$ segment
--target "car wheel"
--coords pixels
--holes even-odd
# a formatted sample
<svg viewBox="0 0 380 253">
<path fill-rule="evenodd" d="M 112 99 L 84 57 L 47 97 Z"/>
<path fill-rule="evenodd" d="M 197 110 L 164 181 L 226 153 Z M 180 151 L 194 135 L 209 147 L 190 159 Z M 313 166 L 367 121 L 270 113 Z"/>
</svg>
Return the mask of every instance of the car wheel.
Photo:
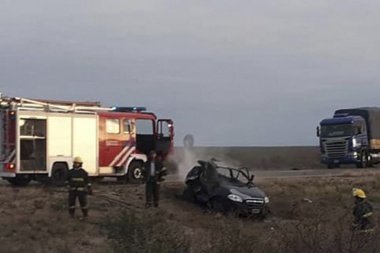
<svg viewBox="0 0 380 253">
<path fill-rule="evenodd" d="M 214 198 L 213 197 L 210 201 L 211 203 L 211 207 L 215 212 L 224 213 L 222 214 L 226 213 L 225 205 L 223 203 L 222 199 L 218 197 Z"/>
<path fill-rule="evenodd" d="M 183 198 L 186 200 L 191 201 L 195 201 L 196 197 L 195 199 L 195 195 L 192 189 L 188 187 L 187 186 L 183 192 Z"/>
</svg>

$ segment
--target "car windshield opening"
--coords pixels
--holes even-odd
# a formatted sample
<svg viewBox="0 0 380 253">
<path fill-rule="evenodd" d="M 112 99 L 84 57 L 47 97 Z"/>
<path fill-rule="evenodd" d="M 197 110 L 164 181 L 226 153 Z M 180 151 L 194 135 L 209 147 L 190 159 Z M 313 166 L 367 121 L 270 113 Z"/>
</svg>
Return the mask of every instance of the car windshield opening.
<svg viewBox="0 0 380 253">
<path fill-rule="evenodd" d="M 218 173 L 218 179 L 227 183 L 239 186 L 242 185 L 246 185 L 248 182 L 249 184 L 249 175 L 246 175 L 245 172 L 243 172 L 239 170 L 224 168 L 219 168 L 217 169 Z"/>
</svg>

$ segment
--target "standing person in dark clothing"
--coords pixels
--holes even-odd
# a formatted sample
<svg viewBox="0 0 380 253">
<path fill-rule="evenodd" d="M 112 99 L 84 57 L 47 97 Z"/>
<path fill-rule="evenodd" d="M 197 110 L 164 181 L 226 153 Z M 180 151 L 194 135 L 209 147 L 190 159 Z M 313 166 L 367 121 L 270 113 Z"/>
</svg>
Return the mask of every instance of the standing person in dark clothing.
<svg viewBox="0 0 380 253">
<path fill-rule="evenodd" d="M 353 196 L 355 199 L 355 201 L 353 209 L 354 221 L 352 227 L 354 230 L 358 230 L 362 232 L 369 232 L 373 231 L 373 227 L 370 221 L 370 217 L 372 216 L 373 212 L 373 208 L 371 204 L 367 201 L 365 192 L 361 189 L 358 189 L 354 188 L 353 191 Z"/>
<path fill-rule="evenodd" d="M 153 200 L 154 207 L 158 207 L 159 203 L 159 198 L 160 182 L 164 180 L 163 177 L 167 175 L 166 169 L 161 161 L 157 159 L 157 153 L 154 151 L 150 151 L 148 160 L 144 164 L 142 171 L 144 180 L 146 184 L 146 207 L 150 207 L 152 204 L 152 198 Z"/>
<path fill-rule="evenodd" d="M 91 184 L 89 180 L 88 174 L 82 167 L 83 162 L 81 157 L 75 157 L 73 163 L 73 168 L 69 170 L 67 175 L 66 184 L 69 190 L 68 200 L 69 210 L 70 217 L 74 218 L 75 212 L 76 198 L 78 198 L 83 215 L 82 219 L 88 216 L 87 194 L 92 195 L 92 191 Z"/>
</svg>

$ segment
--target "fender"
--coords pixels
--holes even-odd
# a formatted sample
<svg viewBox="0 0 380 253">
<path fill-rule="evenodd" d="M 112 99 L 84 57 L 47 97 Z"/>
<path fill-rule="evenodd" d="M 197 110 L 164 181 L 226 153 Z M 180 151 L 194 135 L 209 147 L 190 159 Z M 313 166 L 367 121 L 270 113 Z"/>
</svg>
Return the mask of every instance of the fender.
<svg viewBox="0 0 380 253">
<path fill-rule="evenodd" d="M 48 162 L 47 166 L 48 170 L 48 175 L 50 178 L 52 171 L 52 169 L 55 163 L 64 163 L 66 164 L 68 169 L 70 169 L 70 163 L 71 165 L 73 158 L 71 157 L 67 157 L 59 156 L 57 157 L 48 157 Z"/>
<path fill-rule="evenodd" d="M 144 163 L 148 160 L 147 155 L 143 154 L 132 154 L 128 159 L 126 164 L 125 165 L 123 173 L 125 176 L 128 172 L 129 166 L 130 165 L 132 161 L 142 161 L 140 162 Z"/>
</svg>

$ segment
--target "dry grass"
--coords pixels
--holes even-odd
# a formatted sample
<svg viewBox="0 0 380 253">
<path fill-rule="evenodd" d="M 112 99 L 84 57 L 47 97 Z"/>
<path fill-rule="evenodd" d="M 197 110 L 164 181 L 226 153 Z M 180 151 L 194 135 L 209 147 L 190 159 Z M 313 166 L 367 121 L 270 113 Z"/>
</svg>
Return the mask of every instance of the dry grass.
<svg viewBox="0 0 380 253">
<path fill-rule="evenodd" d="M 198 159 L 207 159 L 212 157 L 224 160 L 235 165 L 243 165 L 255 169 L 290 169 L 321 168 L 319 151 L 318 147 L 314 147 L 309 147 L 195 147 L 189 151 Z M 184 148 L 176 147 L 174 157 L 184 157 Z"/>
<path fill-rule="evenodd" d="M 144 185 L 94 184 L 95 195 L 89 198 L 90 204 L 90 219 L 85 222 L 69 219 L 66 210 L 66 193 L 56 189 L 33 186 L 17 188 L 1 185 L 0 206 L 0 252 L 60 252 L 64 253 L 87 252 L 97 253 L 104 252 L 142 252 L 183 252 L 200 253 L 207 252 L 238 253 L 242 252 L 273 253 L 313 252 L 334 253 L 376 252 L 380 245 L 376 245 L 378 233 L 365 236 L 352 233 L 349 229 L 352 221 L 351 212 L 353 201 L 350 190 L 354 187 L 359 187 L 364 189 L 375 208 L 374 222 L 379 226 L 380 190 L 380 175 L 364 171 L 360 173 L 350 173 L 340 177 L 312 178 L 285 178 L 273 180 L 261 180 L 257 185 L 268 194 L 273 214 L 267 221 L 261 222 L 222 216 L 214 213 L 205 213 L 197 205 L 184 201 L 178 197 L 184 187 L 183 183 L 166 183 L 162 185 L 160 209 L 144 209 Z M 126 203 L 123 207 L 100 198 L 100 194 L 116 198 Z"/>
</svg>

